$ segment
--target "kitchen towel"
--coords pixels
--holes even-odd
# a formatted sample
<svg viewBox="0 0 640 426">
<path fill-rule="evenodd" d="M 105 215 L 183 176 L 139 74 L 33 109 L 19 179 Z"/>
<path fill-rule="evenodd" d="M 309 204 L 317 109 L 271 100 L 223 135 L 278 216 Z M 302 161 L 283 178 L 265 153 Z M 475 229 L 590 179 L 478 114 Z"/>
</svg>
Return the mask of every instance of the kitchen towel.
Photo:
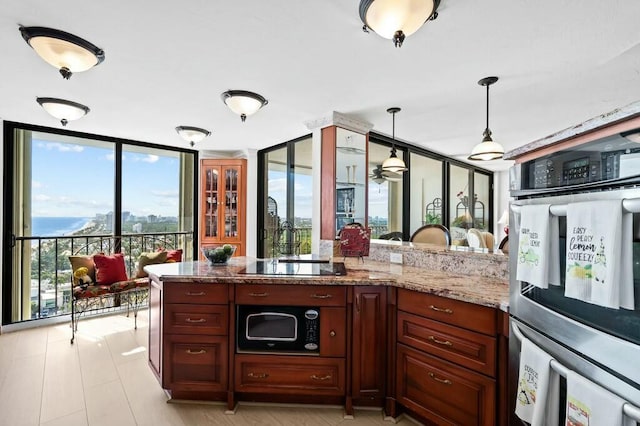
<svg viewBox="0 0 640 426">
<path fill-rule="evenodd" d="M 553 358 L 526 338 L 523 338 L 521 344 L 520 362 L 516 406 L 515 412 L 518 417 L 534 426 L 558 425 L 559 397 L 559 375 L 551 367 L 551 362 Z"/>
<path fill-rule="evenodd" d="M 623 410 L 624 400 L 605 389 L 581 376 L 577 373 L 573 371 L 568 371 L 567 380 L 566 417 L 565 422 L 566 426 L 580 426 L 585 425 L 596 426 L 600 425 L 615 426 L 636 426 L 635 421 L 624 415 Z"/>
<path fill-rule="evenodd" d="M 538 287 L 547 289 L 549 284 L 560 285 L 559 245 L 558 228 L 558 217 L 550 215 L 550 204 L 532 205 L 522 206 L 520 212 L 519 243 L 517 259 L 516 280 L 523 281 Z"/>
<path fill-rule="evenodd" d="M 572 203 L 567 206 L 566 263 L 565 296 L 601 306 L 616 309 L 623 308 L 634 309 L 632 246 L 632 215 L 623 211 L 622 200 L 602 200 L 588 202 Z"/>
</svg>

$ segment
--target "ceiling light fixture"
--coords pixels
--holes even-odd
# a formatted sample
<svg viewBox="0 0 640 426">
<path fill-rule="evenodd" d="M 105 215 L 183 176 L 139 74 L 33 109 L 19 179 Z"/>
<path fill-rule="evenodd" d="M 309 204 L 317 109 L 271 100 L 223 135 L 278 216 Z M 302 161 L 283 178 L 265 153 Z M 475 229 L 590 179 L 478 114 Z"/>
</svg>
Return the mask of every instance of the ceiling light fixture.
<svg viewBox="0 0 640 426">
<path fill-rule="evenodd" d="M 230 109 L 241 117 L 243 123 L 247 117 L 255 113 L 269 102 L 262 96 L 253 92 L 241 90 L 229 90 L 221 94 L 221 97 L 223 101 Z"/>
<path fill-rule="evenodd" d="M 205 129 L 191 126 L 179 126 L 175 128 L 175 129 L 179 135 L 193 147 L 197 143 L 201 141 L 205 138 L 209 136 L 211 132 Z"/>
<path fill-rule="evenodd" d="M 395 142 L 395 114 L 401 111 L 401 108 L 397 107 L 392 107 L 388 109 L 387 108 L 387 112 L 392 114 L 393 119 L 392 136 L 392 147 L 390 157 L 385 160 L 382 164 L 382 170 L 388 172 L 397 173 L 404 172 L 408 170 L 403 160 L 397 157 L 396 153 Z"/>
<path fill-rule="evenodd" d="M 65 126 L 69 121 L 73 121 L 83 117 L 91 110 L 86 106 L 75 102 L 62 99 L 47 97 L 39 97 L 35 100 L 41 105 L 44 110 L 54 117 L 60 120 L 62 125 Z"/>
<path fill-rule="evenodd" d="M 478 81 L 478 84 L 486 87 L 486 127 L 483 133 L 483 141 L 475 146 L 468 158 L 470 160 L 475 160 L 488 161 L 502 158 L 504 154 L 504 149 L 501 144 L 493 141 L 491 137 L 492 133 L 489 127 L 489 86 L 498 81 L 498 77 L 487 77 Z"/>
<path fill-rule="evenodd" d="M 384 38 L 388 39 L 392 39 L 396 47 L 401 47 L 405 37 L 410 35 L 417 31 L 427 20 L 434 20 L 438 17 L 437 9 L 441 0 L 405 0 L 401 1 L 393 0 L 361 0 L 359 8 L 360 18 L 364 24 L 363 29 L 367 33 L 369 28 Z"/>
<path fill-rule="evenodd" d="M 629 141 L 636 143 L 640 143 L 640 130 L 638 129 L 634 129 L 636 130 L 633 130 L 621 133 L 621 136 L 625 138 Z"/>
<path fill-rule="evenodd" d="M 85 71 L 101 63 L 105 58 L 104 51 L 91 43 L 70 33 L 54 29 L 42 27 L 28 27 L 20 26 L 20 31 L 24 39 L 36 52 L 41 58 L 51 65 L 58 69 L 63 78 L 69 79 L 73 73 Z"/>
</svg>

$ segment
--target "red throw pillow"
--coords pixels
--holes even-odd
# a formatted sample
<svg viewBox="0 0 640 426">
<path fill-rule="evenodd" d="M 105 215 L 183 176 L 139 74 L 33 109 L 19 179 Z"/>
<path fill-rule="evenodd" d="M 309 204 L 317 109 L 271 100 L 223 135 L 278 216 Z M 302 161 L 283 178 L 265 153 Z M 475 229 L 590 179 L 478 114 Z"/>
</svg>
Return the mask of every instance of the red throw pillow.
<svg viewBox="0 0 640 426">
<path fill-rule="evenodd" d="M 178 249 L 176 250 L 168 250 L 167 253 L 167 258 L 166 262 L 172 262 L 170 261 L 177 262 L 181 262 L 182 260 L 183 249 Z"/>
<path fill-rule="evenodd" d="M 121 281 L 127 281 L 128 279 L 125 268 L 124 257 L 122 253 L 115 253 L 117 254 L 109 255 L 97 254 L 93 257 L 96 268 L 96 282 L 100 285 L 109 285 Z"/>
</svg>

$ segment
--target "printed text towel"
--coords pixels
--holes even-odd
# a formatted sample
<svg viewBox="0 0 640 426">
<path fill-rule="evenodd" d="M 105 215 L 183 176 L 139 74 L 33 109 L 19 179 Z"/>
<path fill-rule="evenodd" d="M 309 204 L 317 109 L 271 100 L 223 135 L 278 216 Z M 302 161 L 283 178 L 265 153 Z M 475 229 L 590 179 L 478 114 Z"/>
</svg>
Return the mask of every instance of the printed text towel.
<svg viewBox="0 0 640 426">
<path fill-rule="evenodd" d="M 569 204 L 567 208 L 566 259 L 566 275 L 565 296 L 606 307 L 616 309 L 622 308 L 634 309 L 632 249 L 632 214 L 623 213 L 622 200 L 604 200 Z"/>
<path fill-rule="evenodd" d="M 635 422 L 623 414 L 623 405 L 625 401 L 614 394 L 574 372 L 570 370 L 567 375 L 567 387 L 566 418 L 565 422 L 566 426 L 578 426 L 582 425 L 597 426 L 601 425 L 612 426 L 635 426 Z"/>
<path fill-rule="evenodd" d="M 523 338 L 522 342 L 517 395 L 515 412 L 518 417 L 534 426 L 558 425 L 559 378 L 558 373 L 552 370 L 550 365 L 552 357 L 527 339 Z"/>
<path fill-rule="evenodd" d="M 548 288 L 548 284 L 560 285 L 558 230 L 558 218 L 550 214 L 550 204 L 530 205 L 521 207 L 520 216 L 518 258 L 516 273 L 517 280 L 526 282 L 540 288 Z"/>
</svg>

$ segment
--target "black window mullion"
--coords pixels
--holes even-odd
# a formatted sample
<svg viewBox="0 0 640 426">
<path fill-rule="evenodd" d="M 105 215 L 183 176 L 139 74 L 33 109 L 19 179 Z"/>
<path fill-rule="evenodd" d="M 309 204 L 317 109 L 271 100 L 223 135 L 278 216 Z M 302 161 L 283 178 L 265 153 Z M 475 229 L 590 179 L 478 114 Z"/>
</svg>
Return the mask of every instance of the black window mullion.
<svg viewBox="0 0 640 426">
<path fill-rule="evenodd" d="M 123 149 L 121 143 L 115 143 L 115 159 L 114 163 L 115 167 L 114 186 L 115 184 L 114 192 L 115 196 L 114 205 L 113 232 L 114 236 L 118 237 L 122 235 L 122 156 Z M 115 245 L 114 250 L 115 254 L 121 252 L 121 241 L 117 238 L 113 240 Z"/>
</svg>

